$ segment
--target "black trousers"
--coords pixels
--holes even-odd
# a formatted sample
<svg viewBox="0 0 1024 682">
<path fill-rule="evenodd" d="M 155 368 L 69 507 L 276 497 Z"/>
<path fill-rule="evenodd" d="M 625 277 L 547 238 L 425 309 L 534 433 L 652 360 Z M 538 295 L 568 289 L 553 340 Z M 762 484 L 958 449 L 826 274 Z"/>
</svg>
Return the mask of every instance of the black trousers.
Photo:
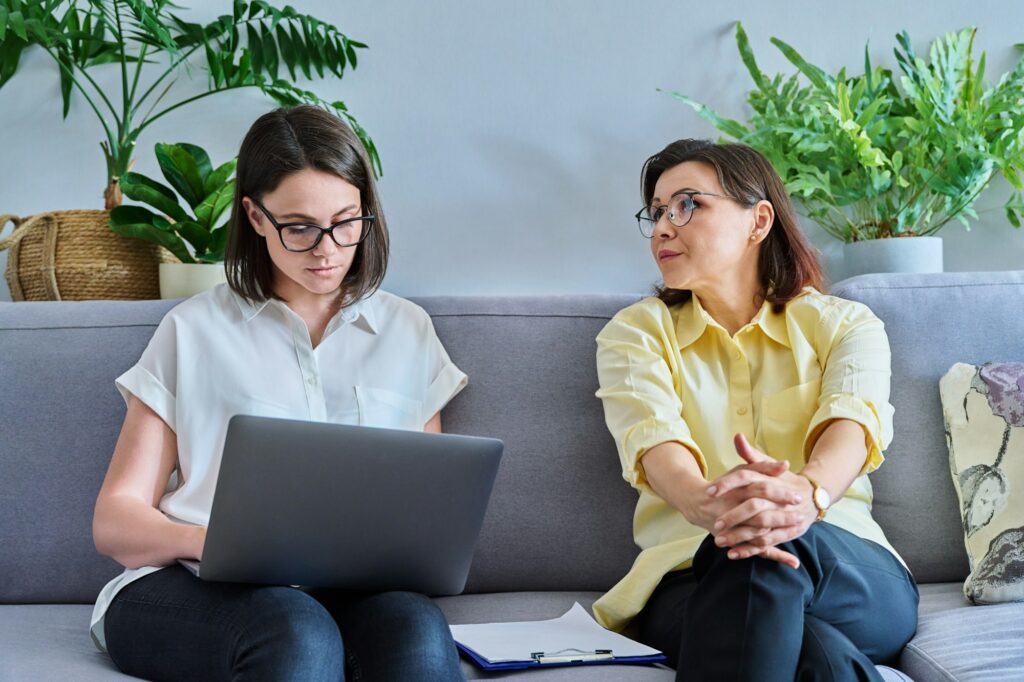
<svg viewBox="0 0 1024 682">
<path fill-rule="evenodd" d="M 677 672 L 677 680 L 694 681 L 841 681 L 882 680 L 874 664 L 893 662 L 916 630 L 919 595 L 912 576 L 887 549 L 828 523 L 814 523 L 803 536 L 779 547 L 797 556 L 801 563 L 799 570 L 762 558 L 731 560 L 709 535 L 697 552 L 691 569 L 667 574 L 633 623 L 638 639 L 665 652 Z"/>
</svg>

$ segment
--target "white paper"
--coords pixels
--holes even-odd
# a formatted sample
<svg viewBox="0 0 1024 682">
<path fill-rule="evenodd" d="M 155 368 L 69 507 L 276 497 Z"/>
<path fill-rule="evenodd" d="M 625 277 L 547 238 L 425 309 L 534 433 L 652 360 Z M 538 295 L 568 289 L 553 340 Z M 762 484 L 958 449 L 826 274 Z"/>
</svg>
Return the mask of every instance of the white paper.
<svg viewBox="0 0 1024 682">
<path fill-rule="evenodd" d="M 530 661 L 534 652 L 542 652 L 547 656 L 561 656 L 573 654 L 592 654 L 598 650 L 610 650 L 616 658 L 659 655 L 661 652 L 601 627 L 579 603 L 574 603 L 573 607 L 561 617 L 549 620 L 482 624 L 450 625 L 454 639 L 491 663 Z"/>
</svg>

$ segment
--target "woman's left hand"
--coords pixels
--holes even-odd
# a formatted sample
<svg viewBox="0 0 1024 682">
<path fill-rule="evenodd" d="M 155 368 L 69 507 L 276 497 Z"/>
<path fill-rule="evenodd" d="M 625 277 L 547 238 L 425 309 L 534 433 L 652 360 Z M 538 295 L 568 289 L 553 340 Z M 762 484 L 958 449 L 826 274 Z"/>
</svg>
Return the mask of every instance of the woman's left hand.
<svg viewBox="0 0 1024 682">
<path fill-rule="evenodd" d="M 786 471 L 772 478 L 770 482 L 754 482 L 749 467 L 741 466 L 725 474 L 713 482 L 708 491 L 711 496 L 717 497 L 734 490 L 747 494 L 745 499 L 717 519 L 713 531 L 717 546 L 730 548 L 728 555 L 730 559 L 744 559 L 764 553 L 768 549 L 802 536 L 817 517 L 817 510 L 812 501 L 813 485 L 805 477 Z M 801 501 L 781 509 L 769 509 L 763 496 L 766 485 L 789 490 Z M 750 465 L 774 460 L 751 445 L 742 434 L 736 434 L 735 445 L 737 452 Z"/>
</svg>

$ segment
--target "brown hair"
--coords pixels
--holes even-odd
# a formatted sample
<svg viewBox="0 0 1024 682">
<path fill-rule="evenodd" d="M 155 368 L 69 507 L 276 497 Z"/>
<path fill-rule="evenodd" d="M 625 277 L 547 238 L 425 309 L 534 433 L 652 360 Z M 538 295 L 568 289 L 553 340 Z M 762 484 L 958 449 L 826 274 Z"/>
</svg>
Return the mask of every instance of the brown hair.
<svg viewBox="0 0 1024 682">
<path fill-rule="evenodd" d="M 724 193 L 744 206 L 751 207 L 761 200 L 768 200 L 774 206 L 774 222 L 760 249 L 758 266 L 760 282 L 767 293 L 766 298 L 777 312 L 808 285 L 824 292 L 824 277 L 816 252 L 800 229 L 792 203 L 781 179 L 768 160 L 758 151 L 747 145 L 732 143 L 714 143 L 708 140 L 684 139 L 673 142 L 645 161 L 641 174 L 641 188 L 645 207 L 650 205 L 659 176 L 667 170 L 687 161 L 699 161 L 714 168 Z M 656 288 L 656 295 L 670 307 L 690 300 L 692 293 L 687 290 L 677 290 L 663 285 Z"/>
<path fill-rule="evenodd" d="M 260 201 L 265 193 L 273 191 L 287 175 L 309 168 L 332 174 L 355 186 L 360 192 L 363 213 L 376 216 L 365 239 L 360 244 L 351 266 L 342 283 L 341 304 L 347 306 L 373 293 L 383 280 L 388 262 L 389 238 L 370 162 L 361 142 L 349 126 L 336 116 L 311 104 L 279 108 L 261 116 L 252 124 L 241 145 L 236 170 L 236 186 L 228 229 L 225 263 L 229 287 L 250 302 L 262 302 L 270 298 L 278 298 L 272 288 L 273 271 L 272 262 L 264 241 L 251 228 L 241 200 L 246 196 Z"/>
</svg>

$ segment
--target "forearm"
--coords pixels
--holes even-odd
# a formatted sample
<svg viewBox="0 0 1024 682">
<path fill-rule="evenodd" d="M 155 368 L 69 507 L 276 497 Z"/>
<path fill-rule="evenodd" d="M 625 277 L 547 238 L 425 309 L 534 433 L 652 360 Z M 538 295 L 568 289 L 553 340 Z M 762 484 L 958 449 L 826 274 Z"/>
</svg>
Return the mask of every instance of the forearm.
<svg viewBox="0 0 1024 682">
<path fill-rule="evenodd" d="M 707 481 L 702 473 L 695 456 L 688 448 L 677 442 L 665 442 L 647 450 L 641 458 L 640 463 L 649 486 L 663 500 L 678 511 L 691 523 L 709 530 L 714 522 L 714 516 L 705 512 L 699 502 L 702 496 L 706 498 Z"/>
<path fill-rule="evenodd" d="M 801 471 L 828 491 L 833 502 L 841 498 L 862 470 L 868 454 L 864 430 L 860 424 L 846 419 L 837 419 L 830 423 L 821 434 L 814 446 L 807 463 Z"/>
<path fill-rule="evenodd" d="M 161 511 L 136 498 L 115 496 L 107 496 L 98 501 L 93 523 L 94 541 L 98 552 L 110 557 L 128 568 L 169 565 L 179 559 L 200 559 L 205 538 L 205 528 L 172 521 Z"/>
</svg>

